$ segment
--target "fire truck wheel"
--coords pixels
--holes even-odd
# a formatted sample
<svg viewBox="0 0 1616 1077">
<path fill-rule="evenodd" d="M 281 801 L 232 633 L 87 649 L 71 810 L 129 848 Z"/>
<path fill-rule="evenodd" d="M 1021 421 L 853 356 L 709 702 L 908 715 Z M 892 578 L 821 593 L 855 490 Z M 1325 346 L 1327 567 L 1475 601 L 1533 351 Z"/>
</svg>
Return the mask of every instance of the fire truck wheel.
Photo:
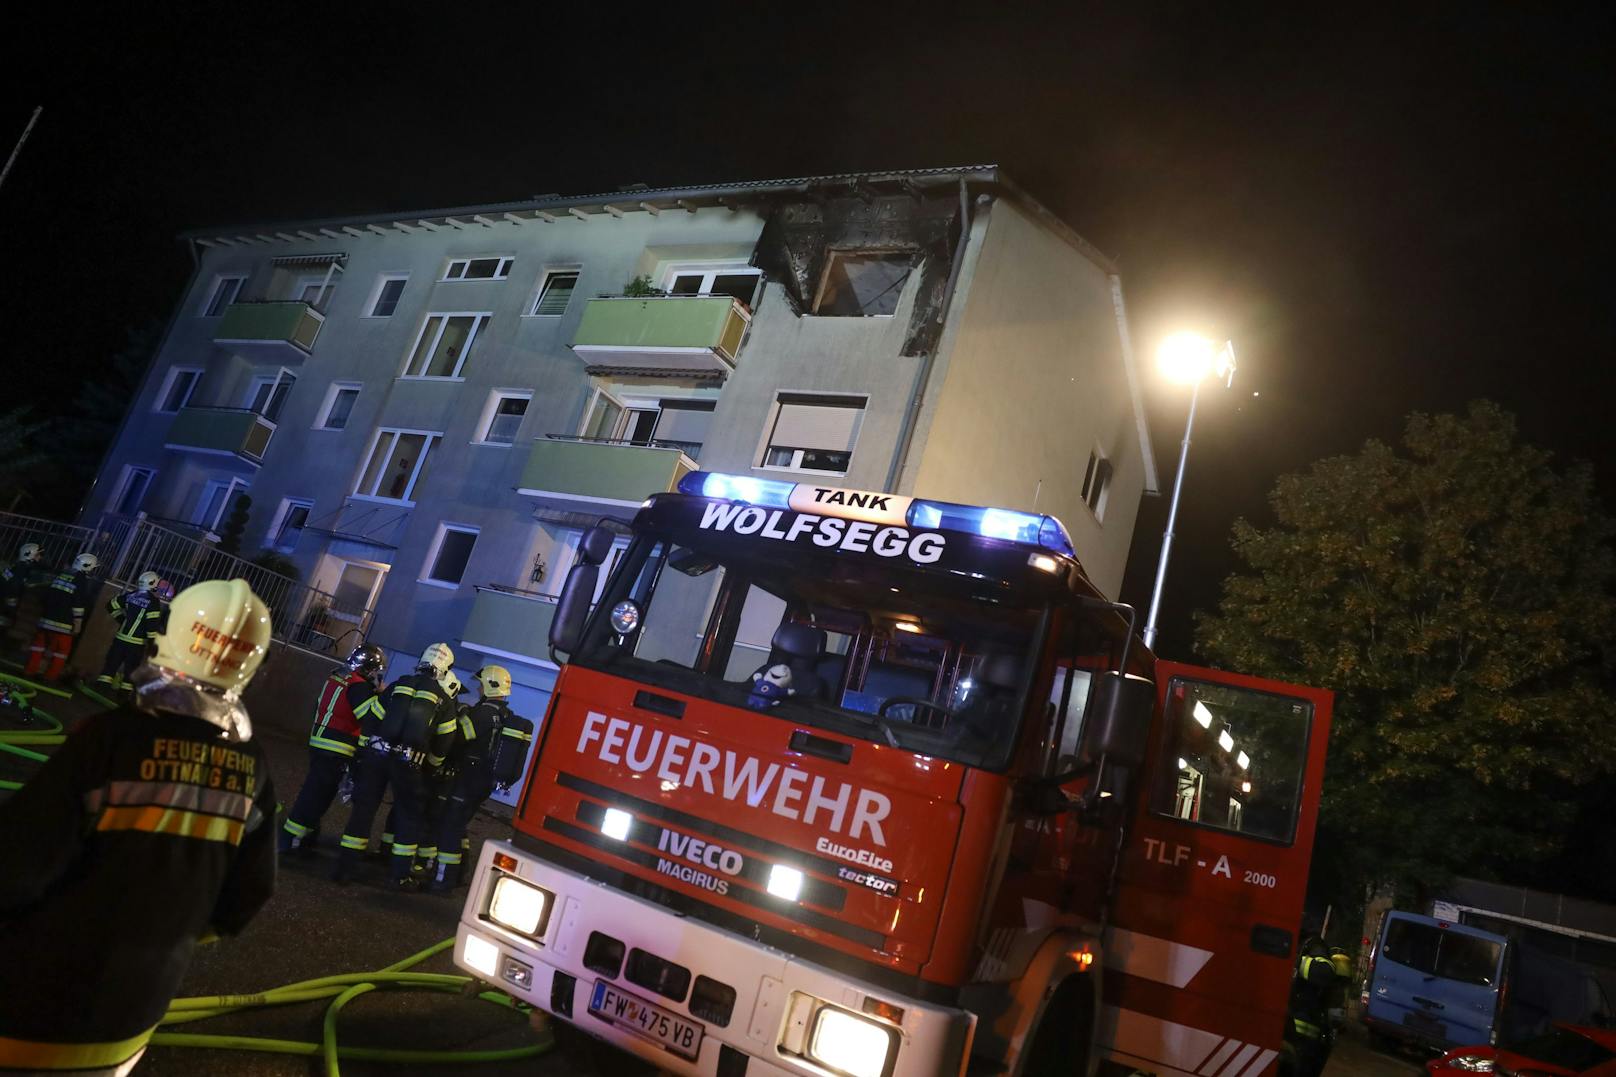
<svg viewBox="0 0 1616 1077">
<path fill-rule="evenodd" d="M 1067 1077 L 1074 1072 L 1073 1063 L 1077 1059 L 1089 1060 L 1090 1034 L 1093 1015 L 1093 1000 L 1087 981 L 1073 976 L 1060 985 L 1046 1007 L 1030 1044 L 1017 1069 L 1019 1077 Z M 1086 1067 L 1075 1072 L 1087 1073 Z"/>
<path fill-rule="evenodd" d="M 605 1042 L 588 1035 L 564 1020 L 556 1020 L 551 1022 L 557 1049 L 574 1070 L 600 1077 L 650 1077 L 657 1072 L 654 1066 Z"/>
</svg>

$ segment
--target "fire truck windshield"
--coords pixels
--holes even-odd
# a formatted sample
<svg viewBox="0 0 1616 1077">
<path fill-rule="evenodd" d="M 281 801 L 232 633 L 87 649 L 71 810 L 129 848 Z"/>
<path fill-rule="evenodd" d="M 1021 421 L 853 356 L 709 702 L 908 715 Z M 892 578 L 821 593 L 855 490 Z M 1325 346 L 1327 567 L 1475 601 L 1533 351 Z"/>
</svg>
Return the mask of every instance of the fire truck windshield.
<svg viewBox="0 0 1616 1077">
<path fill-rule="evenodd" d="M 759 542 L 687 528 L 647 529 L 643 513 L 637 537 L 612 573 L 581 646 L 569 661 L 662 687 L 922 754 L 992 769 L 1003 768 L 1009 760 L 1057 586 L 1047 573 L 1028 568 L 1016 581 L 982 572 L 913 564 L 896 559 Z M 639 622 L 621 634 L 608 613 L 626 600 L 638 606 Z M 1013 559 L 1025 569 L 1028 554 L 1023 546 Z"/>
</svg>

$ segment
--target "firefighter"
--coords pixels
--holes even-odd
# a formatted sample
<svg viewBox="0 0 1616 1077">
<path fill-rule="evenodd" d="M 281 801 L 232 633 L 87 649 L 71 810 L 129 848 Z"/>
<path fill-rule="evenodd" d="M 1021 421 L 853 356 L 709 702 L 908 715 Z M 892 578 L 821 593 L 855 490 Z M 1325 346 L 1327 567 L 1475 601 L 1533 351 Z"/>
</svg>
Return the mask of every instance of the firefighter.
<svg viewBox="0 0 1616 1077">
<path fill-rule="evenodd" d="M 22 545 L 18 552 L 16 562 L 0 570 L 0 639 L 8 635 L 16 619 L 20 602 L 25 590 L 34 584 L 34 578 L 38 573 L 42 554 L 39 544 L 30 542 Z"/>
<path fill-rule="evenodd" d="M 136 589 L 131 593 L 121 594 L 111 599 L 106 608 L 117 625 L 114 639 L 108 650 L 98 682 L 113 687 L 123 686 L 126 674 L 144 662 L 149 644 L 166 629 L 168 606 L 156 592 L 160 581 L 158 573 L 147 571 L 138 576 Z"/>
<path fill-rule="evenodd" d="M 423 769 L 430 759 L 441 760 L 442 749 L 457 727 L 446 686 L 454 653 L 445 643 L 434 643 L 425 650 L 415 671 L 388 686 L 382 695 L 382 714 L 368 716 L 361 727 L 365 743 L 356 756 L 352 811 L 343 834 L 334 879 L 342 884 L 350 880 L 368 844 L 370 829 L 384 792 L 391 786 L 398 818 L 390 865 L 391 881 L 402 890 L 412 887 L 411 867 L 418 848 L 425 790 Z"/>
<path fill-rule="evenodd" d="M 452 774 L 447 762 L 433 762 L 429 759 L 427 769 L 423 772 L 424 792 L 420 834 L 428 842 L 436 837 Z M 465 690 L 457 675 L 451 670 L 445 675 L 444 685 L 449 707 L 457 721 L 467 708 L 457 700 Z M 437 854 L 436 845 L 420 844 L 417 849 L 412 867 L 412 874 L 429 875 Z M 389 855 L 394 842 L 398 816 L 396 797 L 383 824 L 380 855 Z M 452 745 L 443 752 L 445 761 L 452 753 Z"/>
<path fill-rule="evenodd" d="M 379 720 L 381 709 L 378 693 L 387 658 L 381 647 L 364 643 L 349 655 L 344 665 L 330 673 L 317 700 L 309 738 L 309 763 L 306 778 L 284 822 L 279 839 L 280 852 L 311 854 L 321 819 L 335 797 L 359 746 L 361 723 L 373 713 Z"/>
<path fill-rule="evenodd" d="M 82 631 L 85 614 L 97 586 L 94 574 L 99 566 L 98 557 L 88 552 L 76 555 L 70 570 L 57 574 L 44 589 L 43 606 L 24 673 L 31 679 L 43 673 L 45 681 L 53 683 L 60 679 L 75 640 Z"/>
<path fill-rule="evenodd" d="M 1328 949 L 1317 934 L 1308 934 L 1300 946 L 1292 981 L 1284 1040 L 1295 1060 L 1291 1072 L 1296 1077 L 1319 1077 L 1331 1052 L 1335 1036 L 1330 1010 L 1344 980 Z"/>
<path fill-rule="evenodd" d="M 271 615 L 244 580 L 208 580 L 182 592 L 183 629 L 159 635 L 155 658 L 135 672 L 133 700 L 84 720 L 25 786 L 0 807 L 0 843 L 7 864 L 0 874 L 0 949 L 9 986 L 0 1013 L 0 1070 L 125 1073 L 134 1066 L 180 983 L 199 937 L 240 932 L 272 894 L 275 879 L 274 794 L 266 761 L 239 696 L 262 661 L 271 637 Z"/>
<path fill-rule="evenodd" d="M 476 676 L 481 698 L 459 718 L 460 733 L 449 765 L 452 778 L 438 833 L 436 868 L 428 888 L 435 893 L 449 893 L 461 882 L 466 834 L 470 820 L 486 798 L 497 788 L 504 790 L 521 779 L 534 724 L 510 711 L 508 700 L 511 690 L 511 676 L 506 668 L 496 665 L 483 667 Z"/>
</svg>

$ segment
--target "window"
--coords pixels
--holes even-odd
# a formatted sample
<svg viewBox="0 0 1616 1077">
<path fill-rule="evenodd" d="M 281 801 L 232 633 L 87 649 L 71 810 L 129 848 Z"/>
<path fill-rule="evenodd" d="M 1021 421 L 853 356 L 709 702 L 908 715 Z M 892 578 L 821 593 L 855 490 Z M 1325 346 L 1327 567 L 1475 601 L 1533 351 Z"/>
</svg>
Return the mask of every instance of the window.
<svg viewBox="0 0 1616 1077">
<path fill-rule="evenodd" d="M 1169 685 L 1167 710 L 1172 746 L 1163 752 L 1165 764 L 1155 792 L 1153 809 L 1162 815 L 1287 844 L 1293 838 L 1313 707 L 1304 700 L 1227 686 L 1176 679 Z"/>
<path fill-rule="evenodd" d="M 125 466 L 120 482 L 117 494 L 113 501 L 113 512 L 124 515 L 132 515 L 139 512 L 155 473 L 154 469 L 137 466 Z"/>
<path fill-rule="evenodd" d="M 728 295 L 750 306 L 760 278 L 760 271 L 751 268 L 723 267 L 724 268 L 675 270 L 670 276 L 667 290 L 670 295 Z"/>
<path fill-rule="evenodd" d="M 1435 925 L 1398 917 L 1389 921 L 1381 954 L 1385 959 L 1413 969 L 1427 978 L 1438 977 L 1484 986 L 1496 986 L 1502 947 L 1498 941 L 1439 927 Z"/>
<path fill-rule="evenodd" d="M 872 316 L 891 315 L 895 311 L 905 283 L 913 267 L 914 255 L 908 252 L 830 251 L 814 309 L 815 314 L 833 316 Z"/>
<path fill-rule="evenodd" d="M 1097 449 L 1091 451 L 1081 489 L 1081 497 L 1096 517 L 1102 517 L 1107 498 L 1112 472 L 1112 464 Z"/>
<path fill-rule="evenodd" d="M 478 443 L 506 445 L 514 443 L 531 398 L 531 393 L 495 391 L 491 396 L 479 426 L 480 434 Z"/>
<path fill-rule="evenodd" d="M 284 369 L 274 376 L 262 375 L 254 377 L 249 389 L 245 407 L 272 422 L 277 422 L 287 396 L 297 380 L 295 376 Z"/>
<path fill-rule="evenodd" d="M 442 278 L 443 281 L 488 279 L 501 280 L 507 278 L 513 261 L 511 257 L 482 257 L 476 258 L 450 260 Z"/>
<path fill-rule="evenodd" d="M 336 288 L 336 280 L 323 275 L 301 278 L 293 290 L 292 299 L 306 303 L 315 309 L 324 313 Z"/>
<path fill-rule="evenodd" d="M 415 490 L 425 473 L 426 460 L 441 433 L 397 430 L 384 428 L 379 430 L 367 462 L 354 491 L 357 496 L 393 501 L 410 501 Z"/>
<path fill-rule="evenodd" d="M 208 317 L 221 316 L 227 307 L 235 302 L 246 278 L 239 276 L 221 277 L 217 279 L 209 300 L 204 309 L 203 316 Z"/>
<path fill-rule="evenodd" d="M 245 494 L 248 488 L 247 483 L 240 479 L 209 480 L 204 485 L 192 515 L 191 522 L 210 532 L 217 532 L 229 517 L 231 509 L 237 498 Z"/>
<path fill-rule="evenodd" d="M 158 396 L 157 412 L 176 413 L 188 404 L 200 379 L 202 373 L 201 369 L 176 367 L 170 370 Z"/>
<path fill-rule="evenodd" d="M 668 399 L 625 402 L 600 389 L 590 403 L 580 434 L 583 439 L 678 448 L 694 459 L 698 457 L 708 429 L 716 401 L 701 399 Z"/>
<path fill-rule="evenodd" d="M 289 553 L 294 550 L 303 530 L 307 526 L 313 503 L 309 500 L 298 498 L 286 498 L 282 501 L 274 523 L 271 528 L 269 545 L 276 550 Z"/>
<path fill-rule="evenodd" d="M 865 407 L 865 398 L 837 396 L 781 393 L 766 437 L 764 450 L 758 466 L 839 474 L 846 473 Z"/>
<path fill-rule="evenodd" d="M 315 425 L 317 429 L 334 430 L 341 430 L 346 428 L 361 387 L 360 383 L 340 382 L 333 382 L 328 391 L 317 421 Z"/>
<path fill-rule="evenodd" d="M 478 533 L 478 529 L 461 525 L 441 524 L 431 552 L 427 559 L 427 568 L 422 581 L 457 587 L 463 579 Z"/>
<path fill-rule="evenodd" d="M 550 270 L 545 273 L 530 314 L 536 316 L 558 316 L 564 313 L 579 280 L 579 270 Z"/>
<path fill-rule="evenodd" d="M 392 316 L 396 310 L 401 295 L 407 281 L 407 276 L 384 276 L 379 279 L 369 311 L 368 317 L 384 318 Z"/>
<path fill-rule="evenodd" d="M 458 378 L 478 332 L 490 316 L 483 314 L 432 314 L 428 316 L 401 376 L 408 378 Z"/>
</svg>

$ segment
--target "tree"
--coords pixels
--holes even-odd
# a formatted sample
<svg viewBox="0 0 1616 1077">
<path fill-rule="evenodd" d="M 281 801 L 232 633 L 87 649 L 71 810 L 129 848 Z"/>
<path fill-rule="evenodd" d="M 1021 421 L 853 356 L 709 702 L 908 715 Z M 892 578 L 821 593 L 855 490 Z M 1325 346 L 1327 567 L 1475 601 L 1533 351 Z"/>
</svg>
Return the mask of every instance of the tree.
<svg viewBox="0 0 1616 1077">
<path fill-rule="evenodd" d="M 1218 612 L 1197 614 L 1197 647 L 1206 657 L 1244 671 L 1333 688 L 1336 700 L 1317 858 L 1346 894 L 1362 895 L 1364 884 L 1418 891 L 1455 874 L 1518 876 L 1559 853 L 1574 813 L 1571 792 L 1616 769 L 1613 704 L 1600 680 L 1611 672 L 1616 606 L 1612 601 L 1612 522 L 1598 506 L 1588 467 L 1554 470 L 1548 453 L 1520 442 L 1512 416 L 1492 403 L 1477 402 L 1464 415 L 1410 416 L 1400 451 L 1374 440 L 1357 454 L 1320 460 L 1308 473 L 1282 477 L 1270 495 L 1275 527 L 1236 521 L 1231 542 L 1249 571 L 1226 578 Z"/>
<path fill-rule="evenodd" d="M 239 553 L 241 539 L 248 523 L 252 501 L 250 495 L 242 493 L 235 497 L 221 526 L 218 547 L 223 552 L 234 555 Z"/>
<path fill-rule="evenodd" d="M 0 412 L 0 509 L 9 509 L 15 507 L 22 494 L 29 492 L 41 471 L 49 462 L 49 454 L 42 449 L 42 433 L 48 424 L 33 419 L 31 408 L 24 406 Z"/>
</svg>

